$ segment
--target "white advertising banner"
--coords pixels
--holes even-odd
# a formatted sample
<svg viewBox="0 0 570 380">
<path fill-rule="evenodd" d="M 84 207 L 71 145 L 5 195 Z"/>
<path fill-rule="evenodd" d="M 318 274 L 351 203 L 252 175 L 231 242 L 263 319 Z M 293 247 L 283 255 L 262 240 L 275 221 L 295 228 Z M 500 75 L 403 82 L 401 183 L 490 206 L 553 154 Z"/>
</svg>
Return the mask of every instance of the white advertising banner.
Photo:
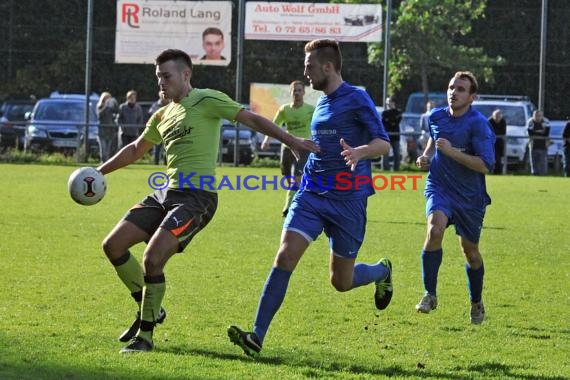
<svg viewBox="0 0 570 380">
<path fill-rule="evenodd" d="M 245 39 L 307 41 L 315 39 L 328 38 L 346 42 L 380 42 L 382 31 L 382 11 L 381 4 L 346 4 L 312 3 L 255 2 L 246 2 Z"/>
<path fill-rule="evenodd" d="M 194 64 L 227 66 L 231 59 L 231 31 L 232 5 L 231 1 L 179 1 L 157 0 L 117 0 L 117 15 L 115 57 L 115 63 L 153 63 L 157 55 L 165 49 L 172 48 L 183 50 L 190 55 Z"/>
</svg>

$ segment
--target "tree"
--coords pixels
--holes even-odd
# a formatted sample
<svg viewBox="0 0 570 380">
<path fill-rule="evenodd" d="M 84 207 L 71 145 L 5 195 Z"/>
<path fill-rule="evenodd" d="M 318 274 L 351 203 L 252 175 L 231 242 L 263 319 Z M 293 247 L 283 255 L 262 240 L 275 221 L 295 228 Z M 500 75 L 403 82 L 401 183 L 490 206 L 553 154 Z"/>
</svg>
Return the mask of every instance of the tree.
<svg viewBox="0 0 570 380">
<path fill-rule="evenodd" d="M 405 80 L 414 75 L 419 74 L 421 81 L 421 90 L 425 93 L 429 92 L 430 86 L 429 79 L 433 76 L 438 77 L 444 75 L 449 78 L 450 71 L 468 69 L 487 81 L 491 81 L 493 76 L 493 66 L 502 64 L 504 60 L 500 56 L 493 58 L 486 55 L 482 48 L 466 46 L 460 43 L 470 33 L 472 21 L 483 17 L 486 6 L 486 0 L 407 0 L 401 2 L 398 10 L 394 12 L 394 24 L 391 28 L 391 47 L 389 65 L 389 80 L 388 89 L 392 93 L 400 89 Z M 370 44 L 369 49 L 369 61 L 377 63 L 383 55 L 383 46 L 379 44 Z"/>
</svg>

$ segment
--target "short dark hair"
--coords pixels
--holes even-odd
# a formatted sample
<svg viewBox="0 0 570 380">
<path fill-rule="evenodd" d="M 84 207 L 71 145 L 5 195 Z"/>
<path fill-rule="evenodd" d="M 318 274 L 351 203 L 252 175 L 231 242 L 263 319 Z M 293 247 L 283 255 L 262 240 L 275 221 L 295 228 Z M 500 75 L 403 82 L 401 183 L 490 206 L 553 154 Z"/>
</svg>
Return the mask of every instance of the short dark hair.
<svg viewBox="0 0 570 380">
<path fill-rule="evenodd" d="M 342 57 L 339 45 L 337 41 L 332 39 L 318 39 L 309 42 L 305 45 L 304 49 L 305 53 L 316 52 L 317 59 L 320 63 L 324 63 L 330 61 L 333 65 L 337 72 L 341 73 L 342 65 Z"/>
<path fill-rule="evenodd" d="M 193 66 L 190 56 L 185 52 L 181 50 L 177 49 L 168 49 L 163 51 L 156 57 L 155 61 L 155 65 L 159 65 L 171 60 L 175 62 L 180 65 L 180 64 L 185 65 L 192 70 Z"/>
<path fill-rule="evenodd" d="M 223 41 L 224 36 L 222 30 L 216 27 L 209 27 L 204 30 L 202 34 L 202 38 L 203 38 L 207 35 L 208 35 L 212 34 L 221 36 Z"/>
<path fill-rule="evenodd" d="M 457 79 L 468 80 L 470 83 L 470 94 L 477 93 L 479 89 L 478 83 L 476 78 L 475 76 L 472 72 L 468 71 L 459 71 L 455 73 L 453 78 Z"/>
<path fill-rule="evenodd" d="M 305 83 L 303 81 L 299 80 L 295 80 L 291 82 L 289 86 L 291 91 L 293 90 L 296 85 L 302 85 L 304 89 L 305 85 Z"/>
</svg>

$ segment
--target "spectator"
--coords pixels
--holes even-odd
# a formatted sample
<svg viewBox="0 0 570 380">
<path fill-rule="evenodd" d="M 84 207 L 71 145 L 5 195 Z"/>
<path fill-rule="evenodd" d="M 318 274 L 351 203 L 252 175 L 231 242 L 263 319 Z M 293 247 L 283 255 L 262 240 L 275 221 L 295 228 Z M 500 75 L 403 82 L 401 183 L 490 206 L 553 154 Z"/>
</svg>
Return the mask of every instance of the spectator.
<svg viewBox="0 0 570 380">
<path fill-rule="evenodd" d="M 528 133 L 530 138 L 529 146 L 530 150 L 530 154 L 531 174 L 536 175 L 547 175 L 547 155 L 548 139 L 550 131 L 550 127 L 548 126 L 548 122 L 543 118 L 543 111 L 535 110 L 532 117 L 527 122 Z"/>
<path fill-rule="evenodd" d="M 103 92 L 100 97 L 96 109 L 99 125 L 98 133 L 99 153 L 101 162 L 104 162 L 117 152 L 117 134 L 118 128 L 115 119 L 119 110 L 119 106 L 117 100 L 108 92 Z"/>
<path fill-rule="evenodd" d="M 393 171 L 399 171 L 401 158 L 400 151 L 400 124 L 402 117 L 402 112 L 396 108 L 396 104 L 393 98 L 389 97 L 386 100 L 386 108 L 382 113 L 381 118 L 386 131 L 389 135 L 391 145 L 393 154 L 393 166 L 392 164 Z M 389 170 L 389 155 L 387 154 L 383 156 L 382 162 L 383 170 Z"/>
<path fill-rule="evenodd" d="M 502 174 L 503 163 L 503 159 L 505 155 L 506 124 L 506 121 L 503 117 L 502 113 L 500 109 L 495 109 L 489 119 L 488 119 L 494 132 L 496 137 L 494 149 L 495 149 L 495 164 L 493 174 Z"/>
<path fill-rule="evenodd" d="M 419 139 L 419 148 L 423 150 L 426 146 L 427 142 L 429 139 L 429 127 L 428 118 L 431 111 L 435 106 L 434 101 L 426 101 L 426 110 L 420 117 L 420 131 L 421 135 Z"/>
<path fill-rule="evenodd" d="M 119 107 L 119 114 L 117 119 L 119 126 L 119 146 L 121 148 L 136 140 L 144 126 L 144 121 L 142 108 L 137 103 L 137 92 L 134 90 L 129 90 L 126 95 L 126 102 L 121 104 Z"/>
<path fill-rule="evenodd" d="M 158 96 L 159 94 L 159 99 L 152 104 L 148 111 L 148 117 L 152 116 L 157 110 L 169 103 L 169 101 L 166 97 L 165 93 L 163 91 L 159 91 Z M 163 146 L 162 142 L 155 145 L 153 153 L 154 159 L 154 164 L 157 165 L 160 163 L 160 159 L 163 151 Z M 164 161 L 166 161 L 165 159 L 164 157 Z"/>
</svg>

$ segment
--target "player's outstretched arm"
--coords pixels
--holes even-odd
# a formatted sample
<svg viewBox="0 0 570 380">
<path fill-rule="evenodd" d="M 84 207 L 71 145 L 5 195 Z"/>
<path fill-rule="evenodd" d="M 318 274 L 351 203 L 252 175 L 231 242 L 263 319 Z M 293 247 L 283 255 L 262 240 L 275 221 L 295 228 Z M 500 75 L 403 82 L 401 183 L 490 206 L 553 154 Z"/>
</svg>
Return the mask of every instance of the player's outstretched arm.
<svg viewBox="0 0 570 380">
<path fill-rule="evenodd" d="M 102 174 L 107 174 L 121 168 L 129 165 L 139 159 L 155 145 L 141 137 L 140 135 L 136 140 L 124 147 L 112 157 L 97 168 Z"/>
<path fill-rule="evenodd" d="M 301 151 L 319 152 L 319 147 L 311 140 L 299 138 L 292 135 L 280 128 L 268 119 L 262 116 L 247 110 L 243 109 L 238 114 L 236 117 L 236 121 L 240 122 L 257 131 L 267 136 L 273 137 L 277 139 L 288 146 L 297 157 L 298 159 L 298 152 Z"/>
</svg>

